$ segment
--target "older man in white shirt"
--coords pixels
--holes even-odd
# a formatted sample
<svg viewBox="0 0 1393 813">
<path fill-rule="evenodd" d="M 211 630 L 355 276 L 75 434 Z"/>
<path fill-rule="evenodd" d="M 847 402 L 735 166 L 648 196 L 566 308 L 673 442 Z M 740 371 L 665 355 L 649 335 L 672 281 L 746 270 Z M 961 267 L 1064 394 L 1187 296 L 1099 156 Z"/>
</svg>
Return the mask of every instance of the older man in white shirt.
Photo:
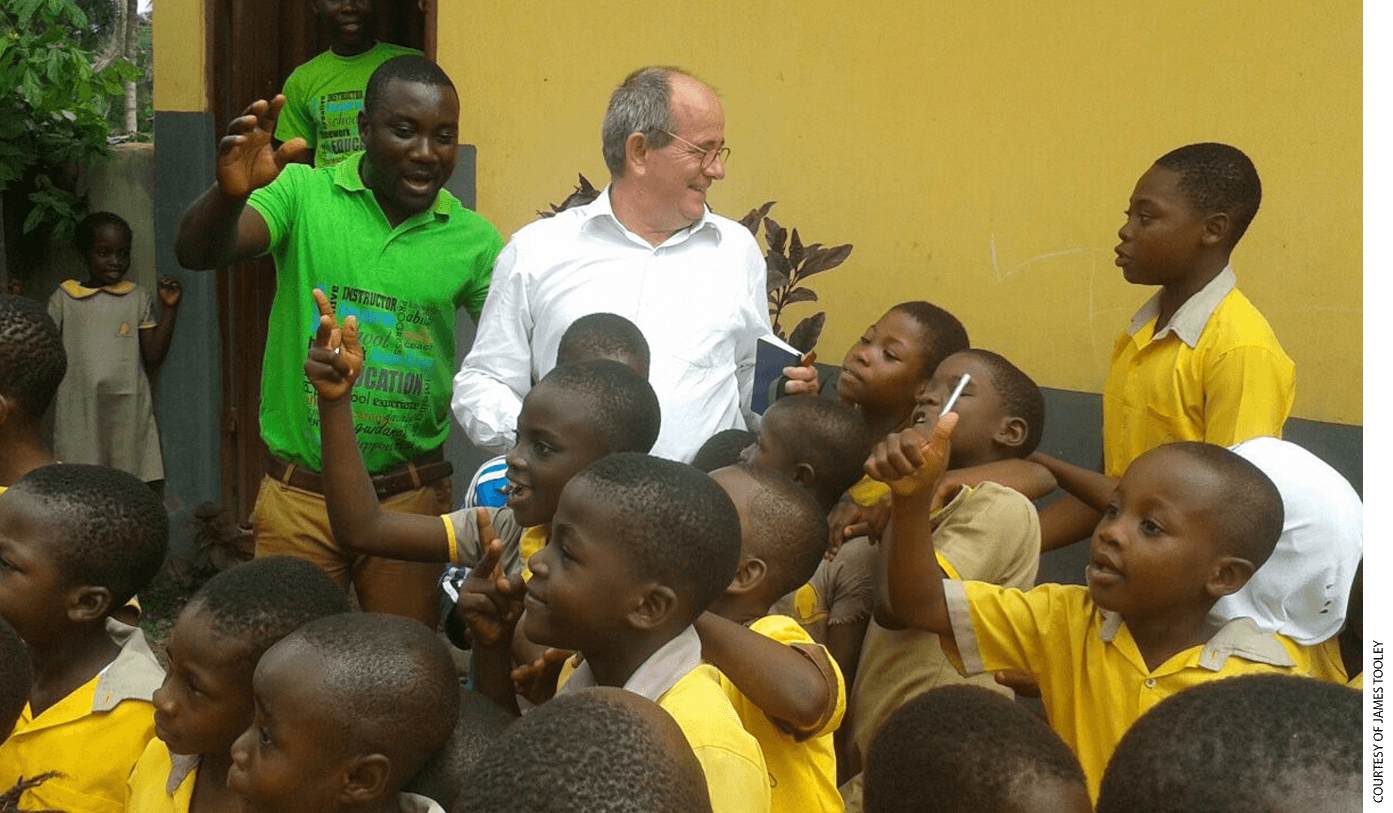
<svg viewBox="0 0 1393 813">
<path fill-rule="evenodd" d="M 498 258 L 474 345 L 454 380 L 453 412 L 476 446 L 502 454 L 513 444 L 517 417 L 525 392 L 554 366 L 559 338 L 574 320 L 593 312 L 612 312 L 630 319 L 645 334 L 652 356 L 650 379 L 662 407 L 662 427 L 653 454 L 687 462 L 706 439 L 722 429 L 745 426 L 753 420 L 749 408 L 757 337 L 770 335 L 763 256 L 746 228 L 706 209 L 706 190 L 725 174 L 724 113 L 713 90 L 676 68 L 650 67 L 634 71 L 612 95 L 603 126 L 603 151 L 612 179 L 594 202 L 530 224 L 517 232 Z"/>
</svg>

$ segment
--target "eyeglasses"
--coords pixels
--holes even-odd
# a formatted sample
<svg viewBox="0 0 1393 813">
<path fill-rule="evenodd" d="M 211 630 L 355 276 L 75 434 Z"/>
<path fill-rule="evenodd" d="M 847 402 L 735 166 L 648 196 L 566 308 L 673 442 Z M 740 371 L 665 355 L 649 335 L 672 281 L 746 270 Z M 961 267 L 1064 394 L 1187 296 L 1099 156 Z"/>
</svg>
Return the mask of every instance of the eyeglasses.
<svg viewBox="0 0 1393 813">
<path fill-rule="evenodd" d="M 718 157 L 723 164 L 727 161 L 731 150 L 728 146 L 724 146 L 708 149 L 693 143 L 665 129 L 659 128 L 659 131 L 664 133 L 676 140 L 689 147 L 694 154 L 699 154 L 701 158 L 700 168 L 704 170 L 710 167 Z"/>
</svg>

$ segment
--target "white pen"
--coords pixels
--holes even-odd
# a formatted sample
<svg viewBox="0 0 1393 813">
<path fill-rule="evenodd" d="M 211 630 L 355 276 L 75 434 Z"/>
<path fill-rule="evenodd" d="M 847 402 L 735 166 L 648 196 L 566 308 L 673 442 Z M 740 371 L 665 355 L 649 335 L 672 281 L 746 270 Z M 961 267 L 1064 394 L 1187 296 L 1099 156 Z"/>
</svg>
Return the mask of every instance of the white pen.
<svg viewBox="0 0 1393 813">
<path fill-rule="evenodd" d="M 951 411 L 971 378 L 970 374 L 965 373 L 958 382 L 940 411 L 940 416 Z"/>
</svg>

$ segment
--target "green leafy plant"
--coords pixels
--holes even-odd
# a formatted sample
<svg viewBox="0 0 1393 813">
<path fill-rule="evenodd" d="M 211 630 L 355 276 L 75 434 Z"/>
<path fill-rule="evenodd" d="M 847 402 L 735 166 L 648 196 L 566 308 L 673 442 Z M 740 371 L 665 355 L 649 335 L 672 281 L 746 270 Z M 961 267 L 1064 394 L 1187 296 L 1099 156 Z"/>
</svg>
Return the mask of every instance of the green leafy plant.
<svg viewBox="0 0 1393 813">
<path fill-rule="evenodd" d="M 107 97 L 122 95 L 122 81 L 139 79 L 140 71 L 126 60 L 113 60 L 98 70 L 93 69 L 94 54 L 82 44 L 96 26 L 79 5 L 71 0 L 8 0 L 0 5 L 0 96 L 0 190 L 22 190 L 30 206 L 22 225 L 24 234 L 46 226 L 56 239 L 69 239 L 87 204 L 75 193 L 76 169 L 107 153 L 108 126 L 104 117 Z"/>
<path fill-rule="evenodd" d="M 784 307 L 795 303 L 819 301 L 816 292 L 804 284 L 808 278 L 841 265 L 850 256 L 852 244 L 825 246 L 819 243 L 804 244 L 796 228 L 789 231 L 767 215 L 776 202 L 769 201 L 744 216 L 740 221 L 757 239 L 759 226 L 763 224 L 766 249 L 767 287 L 771 321 L 774 333 L 804 354 L 814 349 L 825 323 L 825 311 L 819 311 L 799 321 L 792 331 L 786 335 L 781 323 Z"/>
<path fill-rule="evenodd" d="M 803 283 L 810 277 L 841 265 L 849 256 L 853 248 L 851 244 L 827 246 L 817 243 L 804 245 L 796 228 L 789 231 L 767 215 L 776 202 L 768 201 L 760 207 L 753 209 L 738 221 L 758 239 L 759 226 L 763 224 L 766 249 L 767 293 L 772 328 L 776 335 L 804 354 L 814 348 L 825 324 L 825 311 L 819 311 L 799 321 L 790 333 L 786 333 L 780 321 L 785 307 L 794 303 L 818 301 L 817 293 Z M 575 206 L 588 204 L 597 198 L 600 192 L 580 173 L 579 183 L 561 204 L 548 204 L 551 211 L 540 210 L 536 213 L 545 219 Z"/>
</svg>

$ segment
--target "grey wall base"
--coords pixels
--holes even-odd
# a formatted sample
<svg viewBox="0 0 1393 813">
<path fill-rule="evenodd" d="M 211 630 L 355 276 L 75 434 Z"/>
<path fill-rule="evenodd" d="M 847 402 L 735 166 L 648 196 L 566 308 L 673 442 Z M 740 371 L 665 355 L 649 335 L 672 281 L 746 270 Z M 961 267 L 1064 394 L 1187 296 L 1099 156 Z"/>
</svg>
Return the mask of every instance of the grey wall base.
<svg viewBox="0 0 1393 813">
<path fill-rule="evenodd" d="M 1099 469 L 1102 459 L 1102 397 L 1098 394 L 1042 387 L 1046 403 L 1046 420 L 1040 450 L 1055 457 L 1089 468 Z M 1292 418 L 1284 425 L 1283 438 L 1304 447 L 1329 464 L 1345 477 L 1362 496 L 1363 475 L 1363 427 Z M 1083 573 L 1088 557 L 1088 544 L 1083 542 L 1043 554 L 1037 582 L 1083 583 Z M 1037 503 L 1042 506 L 1051 501 L 1047 499 Z"/>
<path fill-rule="evenodd" d="M 159 377 L 158 392 L 166 474 L 166 502 L 171 514 L 171 554 L 189 554 L 197 524 L 192 520 L 191 508 L 203 502 L 219 502 L 222 492 L 219 453 L 222 408 L 217 282 L 216 273 L 186 271 L 179 266 L 174 253 L 174 241 L 184 208 L 212 184 L 216 134 L 210 113 L 155 112 L 155 178 L 154 217 L 156 273 L 179 278 L 184 290 L 175 331 Z"/>
</svg>

